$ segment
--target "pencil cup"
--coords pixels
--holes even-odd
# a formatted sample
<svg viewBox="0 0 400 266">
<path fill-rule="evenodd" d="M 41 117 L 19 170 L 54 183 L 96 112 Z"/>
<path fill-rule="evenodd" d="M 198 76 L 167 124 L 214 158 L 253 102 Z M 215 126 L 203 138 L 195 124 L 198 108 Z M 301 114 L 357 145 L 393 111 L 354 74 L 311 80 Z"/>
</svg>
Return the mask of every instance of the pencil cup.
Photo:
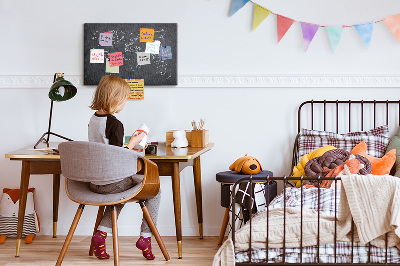
<svg viewBox="0 0 400 266">
<path fill-rule="evenodd" d="M 204 147 L 208 145 L 209 143 L 209 131 L 207 130 L 192 130 L 191 133 L 191 147 Z"/>
</svg>

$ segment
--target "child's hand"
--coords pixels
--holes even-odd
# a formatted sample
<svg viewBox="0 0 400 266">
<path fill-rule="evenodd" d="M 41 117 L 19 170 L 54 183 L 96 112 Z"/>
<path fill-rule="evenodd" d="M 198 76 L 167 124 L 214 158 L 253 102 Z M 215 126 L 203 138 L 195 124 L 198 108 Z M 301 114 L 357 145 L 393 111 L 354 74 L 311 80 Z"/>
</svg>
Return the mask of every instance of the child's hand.
<svg viewBox="0 0 400 266">
<path fill-rule="evenodd" d="M 131 149 L 138 152 L 144 152 L 145 150 L 148 146 L 147 142 L 144 149 Z"/>
<path fill-rule="evenodd" d="M 141 141 L 144 137 L 145 133 L 141 132 L 135 131 L 130 138 L 127 146 L 130 149 L 134 149 L 132 148 L 141 142 Z"/>
</svg>

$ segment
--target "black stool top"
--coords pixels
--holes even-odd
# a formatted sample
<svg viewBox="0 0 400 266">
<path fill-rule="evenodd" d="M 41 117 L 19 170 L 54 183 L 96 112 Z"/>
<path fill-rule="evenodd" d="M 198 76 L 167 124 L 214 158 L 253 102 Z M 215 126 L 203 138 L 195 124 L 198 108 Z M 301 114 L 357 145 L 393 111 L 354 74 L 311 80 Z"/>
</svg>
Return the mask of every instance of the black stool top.
<svg viewBox="0 0 400 266">
<path fill-rule="evenodd" d="M 233 184 L 238 180 L 245 177 L 249 177 L 251 175 L 236 172 L 237 171 L 223 171 L 225 172 L 220 172 L 216 174 L 216 180 L 221 183 L 228 183 Z M 273 176 L 273 172 L 266 170 L 262 171 L 261 170 L 258 174 L 254 175 L 251 176 L 255 177 L 265 177 L 269 176 L 271 177 Z"/>
</svg>

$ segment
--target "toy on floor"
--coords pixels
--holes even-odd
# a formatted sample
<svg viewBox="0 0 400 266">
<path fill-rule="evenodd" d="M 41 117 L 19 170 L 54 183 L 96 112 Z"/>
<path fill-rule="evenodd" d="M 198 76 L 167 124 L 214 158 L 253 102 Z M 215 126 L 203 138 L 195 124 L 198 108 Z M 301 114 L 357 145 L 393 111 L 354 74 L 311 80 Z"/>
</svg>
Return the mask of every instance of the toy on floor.
<svg viewBox="0 0 400 266">
<path fill-rule="evenodd" d="M 237 172 L 241 172 L 241 173 L 254 175 L 259 173 L 259 171 L 263 171 L 260 163 L 256 158 L 249 156 L 245 155 L 245 156 L 238 159 L 228 168 L 231 170 L 233 170 Z"/>
<path fill-rule="evenodd" d="M 4 242 L 7 237 L 17 237 L 17 231 L 18 217 L 19 205 L 20 189 L 14 189 L 4 188 L 2 197 L 0 201 L 0 244 Z M 39 233 L 39 221 L 34 208 L 34 203 L 33 192 L 35 188 L 28 188 L 26 207 L 22 236 L 25 237 L 25 243 L 30 244 L 38 231 Z"/>
</svg>

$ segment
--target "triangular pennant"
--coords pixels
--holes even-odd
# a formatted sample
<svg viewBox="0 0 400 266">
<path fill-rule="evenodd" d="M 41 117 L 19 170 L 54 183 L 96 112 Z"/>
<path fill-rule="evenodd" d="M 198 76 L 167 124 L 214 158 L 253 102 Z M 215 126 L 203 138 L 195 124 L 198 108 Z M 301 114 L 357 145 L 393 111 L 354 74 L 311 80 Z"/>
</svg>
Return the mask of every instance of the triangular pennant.
<svg viewBox="0 0 400 266">
<path fill-rule="evenodd" d="M 253 30 L 252 28 L 253 32 L 260 24 L 271 12 L 271 11 L 257 4 L 255 4 L 254 10 L 253 25 Z"/>
<path fill-rule="evenodd" d="M 398 14 L 384 19 L 383 21 L 385 24 L 389 29 L 400 44 L 400 14 Z"/>
<path fill-rule="evenodd" d="M 354 25 L 362 40 L 367 48 L 369 48 L 371 40 L 373 29 L 375 22 L 371 22 L 367 23 L 358 25 Z"/>
<path fill-rule="evenodd" d="M 328 26 L 326 28 L 332 47 L 333 51 L 336 52 L 337 47 L 340 42 L 343 32 L 345 28 L 344 26 Z"/>
<path fill-rule="evenodd" d="M 232 16 L 234 14 L 240 9 L 248 2 L 251 0 L 233 0 L 230 12 L 230 16 Z"/>
<path fill-rule="evenodd" d="M 319 25 L 311 24 L 303 22 L 301 22 L 302 32 L 303 33 L 304 45 L 305 51 L 307 51 L 310 44 L 315 35 L 319 28 Z"/>
<path fill-rule="evenodd" d="M 280 41 L 286 33 L 291 26 L 293 24 L 294 20 L 280 15 L 277 15 L 277 28 L 278 44 Z"/>
</svg>

